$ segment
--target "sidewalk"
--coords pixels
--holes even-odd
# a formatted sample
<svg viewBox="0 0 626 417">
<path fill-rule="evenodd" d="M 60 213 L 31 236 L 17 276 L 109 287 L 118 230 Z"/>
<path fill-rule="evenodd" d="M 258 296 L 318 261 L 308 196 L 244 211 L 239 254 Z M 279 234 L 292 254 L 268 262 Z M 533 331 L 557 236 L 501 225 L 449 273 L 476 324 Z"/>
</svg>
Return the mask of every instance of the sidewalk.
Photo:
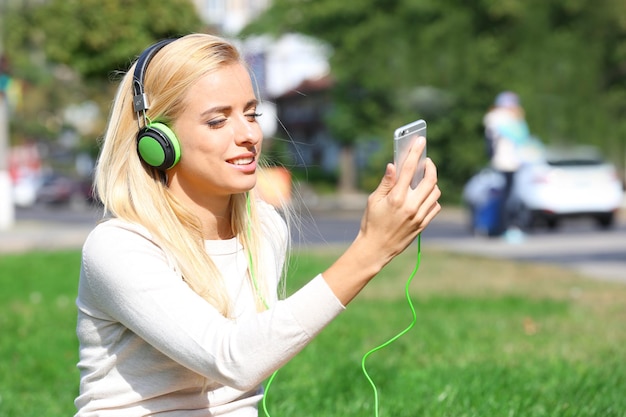
<svg viewBox="0 0 626 417">
<path fill-rule="evenodd" d="M 0 254 L 19 253 L 36 250 L 47 251 L 69 249 L 80 249 L 88 235 L 95 225 L 88 222 L 78 223 L 32 220 L 16 220 L 15 224 L 8 230 L 0 230 Z M 315 214 L 330 213 L 334 216 L 343 217 L 360 217 L 363 213 L 367 199 L 366 195 L 357 194 L 338 198 L 331 196 L 326 197 L 306 196 L 303 201 L 306 207 L 297 207 L 295 211 L 302 210 Z"/>
<path fill-rule="evenodd" d="M 94 225 L 87 225 L 31 221 L 16 221 L 15 225 L 9 230 L 0 232 L 0 256 L 4 253 L 18 253 L 35 250 L 50 250 L 77 249 L 81 248 L 84 241 Z"/>
<path fill-rule="evenodd" d="M 429 246 L 449 252 L 498 259 L 504 259 L 535 263 L 545 263 L 561 265 L 574 270 L 585 276 L 596 279 L 622 283 L 626 283 L 626 236 L 622 233 L 614 233 L 606 232 L 601 236 L 592 233 L 586 240 L 570 238 L 566 235 L 556 234 L 530 235 L 522 242 L 514 244 L 507 243 L 497 238 L 476 237 L 456 238 L 433 238 L 428 240 Z"/>
</svg>

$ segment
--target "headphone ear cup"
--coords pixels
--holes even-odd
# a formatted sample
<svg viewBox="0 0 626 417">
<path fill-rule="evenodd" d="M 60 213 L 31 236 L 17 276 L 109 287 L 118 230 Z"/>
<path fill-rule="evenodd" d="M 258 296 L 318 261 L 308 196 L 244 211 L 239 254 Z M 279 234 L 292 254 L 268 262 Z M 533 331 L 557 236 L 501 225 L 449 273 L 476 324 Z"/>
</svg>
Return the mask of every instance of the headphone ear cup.
<svg viewBox="0 0 626 417">
<path fill-rule="evenodd" d="M 138 132 L 137 139 L 137 150 L 140 157 L 144 162 L 150 166 L 162 171 L 168 170 L 179 162 L 181 153 L 178 139 L 173 131 L 166 125 L 160 122 L 154 122 L 143 128 Z"/>
</svg>

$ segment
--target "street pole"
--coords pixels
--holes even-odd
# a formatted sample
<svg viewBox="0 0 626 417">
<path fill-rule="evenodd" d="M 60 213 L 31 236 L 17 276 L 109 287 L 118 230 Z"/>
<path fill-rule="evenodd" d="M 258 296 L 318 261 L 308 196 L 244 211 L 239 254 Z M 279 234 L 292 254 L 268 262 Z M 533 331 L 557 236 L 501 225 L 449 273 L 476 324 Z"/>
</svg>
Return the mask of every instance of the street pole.
<svg viewBox="0 0 626 417">
<path fill-rule="evenodd" d="M 5 230 L 9 229 L 14 225 L 15 219 L 15 215 L 12 194 L 12 186 L 8 168 L 9 121 L 8 114 L 8 108 L 6 96 L 3 92 L 0 92 L 0 230 Z"/>
<path fill-rule="evenodd" d="M 8 105 L 6 91 L 0 91 L 0 231 L 9 229 L 14 225 L 15 217 L 11 179 L 9 174 L 8 165 L 9 135 L 9 124 Z M 3 42 L 4 34 L 4 15 L 6 11 L 6 5 L 4 0 L 0 0 L 0 58 L 4 57 L 4 46 Z"/>
</svg>

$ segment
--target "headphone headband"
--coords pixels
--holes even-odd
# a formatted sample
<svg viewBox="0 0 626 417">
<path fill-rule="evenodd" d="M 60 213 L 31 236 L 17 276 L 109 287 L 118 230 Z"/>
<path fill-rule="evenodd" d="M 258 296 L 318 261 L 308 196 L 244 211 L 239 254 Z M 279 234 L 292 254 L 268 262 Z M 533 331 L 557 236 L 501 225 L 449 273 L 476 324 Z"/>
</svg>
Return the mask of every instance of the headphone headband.
<svg viewBox="0 0 626 417">
<path fill-rule="evenodd" d="M 144 88 L 144 78 L 147 67 L 154 56 L 165 46 L 176 39 L 166 39 L 156 43 L 142 52 L 136 62 L 132 81 L 133 89 L 133 108 L 137 115 L 137 121 L 139 129 L 137 135 L 137 151 L 142 161 L 151 167 L 155 168 L 163 173 L 174 166 L 180 158 L 180 144 L 174 132 L 165 124 L 158 121 L 149 122 L 146 115 L 146 110 L 150 107 Z M 161 181 L 167 182 L 166 177 L 162 176 Z M 143 127 L 140 125 L 143 118 Z"/>
<path fill-rule="evenodd" d="M 134 90 L 133 103 L 134 110 L 138 115 L 138 119 L 143 111 L 145 116 L 145 110 L 149 109 L 149 103 L 146 95 L 144 91 L 144 84 L 143 86 L 145 72 L 151 60 L 158 52 L 161 49 L 168 44 L 174 41 L 176 39 L 165 39 L 149 47 L 141 54 L 137 60 L 135 67 L 133 79 L 133 92 Z"/>
</svg>

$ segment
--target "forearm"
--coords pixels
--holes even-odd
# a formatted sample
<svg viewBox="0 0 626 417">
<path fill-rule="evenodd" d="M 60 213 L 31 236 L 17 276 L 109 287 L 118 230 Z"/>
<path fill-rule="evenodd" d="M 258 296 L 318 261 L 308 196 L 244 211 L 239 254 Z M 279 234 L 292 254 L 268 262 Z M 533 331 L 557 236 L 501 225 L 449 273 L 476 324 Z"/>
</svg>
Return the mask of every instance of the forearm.
<svg viewBox="0 0 626 417">
<path fill-rule="evenodd" d="M 335 295 L 345 307 L 392 258 L 384 255 L 364 238 L 361 232 L 347 250 L 322 274 L 324 279 Z"/>
</svg>

